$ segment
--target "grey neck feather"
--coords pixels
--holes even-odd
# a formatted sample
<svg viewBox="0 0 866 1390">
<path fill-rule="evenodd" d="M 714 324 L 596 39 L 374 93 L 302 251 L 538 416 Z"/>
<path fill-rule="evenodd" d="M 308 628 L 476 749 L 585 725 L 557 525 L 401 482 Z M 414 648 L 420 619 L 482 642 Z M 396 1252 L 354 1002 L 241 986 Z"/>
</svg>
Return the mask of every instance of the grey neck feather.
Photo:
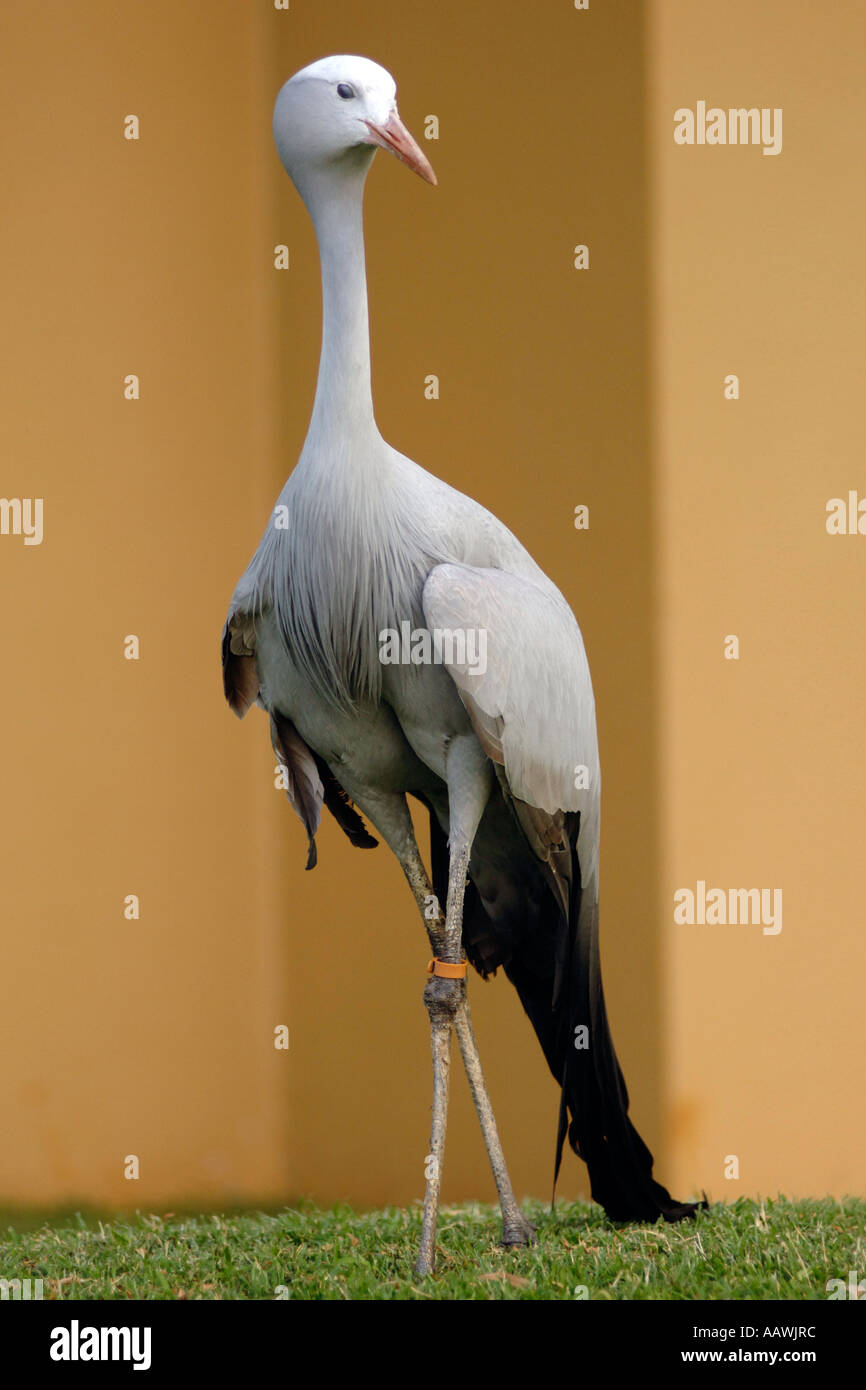
<svg viewBox="0 0 866 1390">
<path fill-rule="evenodd" d="M 305 452 L 320 449 L 350 434 L 357 445 L 381 443 L 373 414 L 368 306 L 363 225 L 363 200 L 364 184 L 374 151 L 366 147 L 348 152 L 339 167 L 309 175 L 298 183 L 315 228 L 321 257 L 323 315 L 322 320 L 322 342 L 317 387 Z"/>
</svg>

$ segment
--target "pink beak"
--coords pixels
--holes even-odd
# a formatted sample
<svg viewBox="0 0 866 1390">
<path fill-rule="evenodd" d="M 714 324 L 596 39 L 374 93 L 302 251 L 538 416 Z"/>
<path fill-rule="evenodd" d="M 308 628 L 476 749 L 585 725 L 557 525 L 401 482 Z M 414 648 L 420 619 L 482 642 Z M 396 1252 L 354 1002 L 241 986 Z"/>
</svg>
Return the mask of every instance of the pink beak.
<svg viewBox="0 0 866 1390">
<path fill-rule="evenodd" d="M 427 182 L 435 186 L 437 182 L 436 176 L 427 158 L 402 122 L 395 107 L 384 125 L 378 126 L 369 121 L 365 122 L 372 136 L 371 142 L 394 154 L 411 169 Z"/>
</svg>

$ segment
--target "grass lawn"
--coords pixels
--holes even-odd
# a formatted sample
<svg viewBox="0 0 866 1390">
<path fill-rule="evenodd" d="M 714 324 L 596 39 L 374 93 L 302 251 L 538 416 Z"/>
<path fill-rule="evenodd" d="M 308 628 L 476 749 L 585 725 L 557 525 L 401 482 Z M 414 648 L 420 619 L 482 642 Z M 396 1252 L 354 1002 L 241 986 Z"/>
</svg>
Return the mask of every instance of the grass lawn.
<svg viewBox="0 0 866 1390">
<path fill-rule="evenodd" d="M 497 1246 L 499 1222 L 497 1209 L 474 1204 L 444 1208 L 440 1215 L 436 1275 L 417 1281 L 412 1267 L 420 1229 L 420 1207 L 359 1213 L 345 1206 L 325 1211 L 306 1205 L 270 1214 L 249 1211 L 223 1215 L 137 1214 L 132 1218 L 104 1220 L 79 1214 L 35 1222 L 9 1214 L 0 1219 L 0 1278 L 42 1279 L 44 1299 L 274 1299 L 281 1284 L 292 1299 L 491 1299 L 568 1300 L 581 1296 L 594 1300 L 645 1299 L 827 1299 L 826 1280 L 847 1277 L 850 1269 L 866 1272 L 866 1199 L 791 1201 L 781 1198 L 759 1202 L 743 1199 L 699 1213 L 696 1220 L 676 1226 L 613 1227 L 595 1204 L 561 1204 L 553 1217 L 546 1203 L 526 1202 L 524 1209 L 538 1228 L 537 1248 L 504 1251 Z"/>
</svg>

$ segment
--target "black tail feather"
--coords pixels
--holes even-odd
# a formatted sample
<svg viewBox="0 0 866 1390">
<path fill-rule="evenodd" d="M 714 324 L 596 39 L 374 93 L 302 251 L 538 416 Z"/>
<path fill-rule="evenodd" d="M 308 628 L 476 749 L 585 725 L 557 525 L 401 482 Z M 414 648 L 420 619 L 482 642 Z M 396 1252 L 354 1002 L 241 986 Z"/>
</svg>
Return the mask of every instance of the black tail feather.
<svg viewBox="0 0 866 1390">
<path fill-rule="evenodd" d="M 566 1139 L 588 1167 L 592 1197 L 613 1221 L 680 1221 L 708 1204 L 678 1202 L 653 1177 L 653 1156 L 628 1117 L 629 1097 L 610 1034 L 602 984 L 598 937 L 598 907 L 595 892 L 581 892 L 577 848 L 579 816 L 566 818 L 573 865 L 568 922 L 554 892 L 544 893 L 542 910 L 534 903 L 533 919 L 522 932 L 516 924 L 503 936 L 501 923 L 493 926 L 469 877 L 464 908 L 464 943 L 469 959 L 484 975 L 502 963 L 533 1025 L 551 1071 L 562 1088 L 556 1144 L 554 1186 L 559 1173 Z M 431 813 L 431 836 L 434 889 L 441 896 L 447 885 L 447 848 L 444 835 Z M 498 933 L 501 954 L 493 957 L 490 943 Z M 554 1000 L 555 976 L 562 977 Z"/>
<path fill-rule="evenodd" d="M 572 1149 L 588 1164 L 592 1197 L 601 1204 L 611 1219 L 621 1221 L 655 1221 L 660 1216 L 671 1223 L 692 1215 L 699 1204 L 678 1202 L 653 1177 L 653 1156 L 628 1117 L 629 1097 L 610 1033 L 602 983 L 598 936 L 598 904 L 591 895 L 573 892 L 570 928 L 571 961 L 568 975 L 567 1004 L 564 1014 L 568 1021 L 560 1039 L 562 1062 L 560 1077 L 563 1088 L 554 1182 L 558 1173 L 565 1136 L 565 1109 L 572 1115 L 567 1132 Z M 575 826 L 571 841 L 575 865 L 577 861 L 577 832 Z"/>
<path fill-rule="evenodd" d="M 592 1197 L 614 1221 L 656 1221 L 660 1216 L 671 1223 L 693 1215 L 700 1203 L 678 1202 L 653 1176 L 653 1156 L 628 1116 L 629 1096 L 610 1033 L 602 982 L 598 935 L 598 901 L 594 892 L 581 892 L 578 869 L 578 817 L 568 824 L 574 871 L 568 925 L 568 960 L 564 997 L 556 1011 L 554 1055 L 557 1063 L 554 1074 L 562 1087 L 555 1159 L 554 1188 L 558 1177 L 566 1136 L 574 1152 L 584 1160 L 589 1172 Z"/>
</svg>

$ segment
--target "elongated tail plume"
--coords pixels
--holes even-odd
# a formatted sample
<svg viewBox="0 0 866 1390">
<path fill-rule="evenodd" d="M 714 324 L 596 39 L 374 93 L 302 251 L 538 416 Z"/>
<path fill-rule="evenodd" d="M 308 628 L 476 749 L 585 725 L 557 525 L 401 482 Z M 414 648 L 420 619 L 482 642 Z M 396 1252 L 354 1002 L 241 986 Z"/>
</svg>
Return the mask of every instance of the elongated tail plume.
<svg viewBox="0 0 866 1390">
<path fill-rule="evenodd" d="M 598 935 L 599 917 L 597 895 L 581 891 L 579 883 L 573 886 L 570 905 L 569 948 L 564 994 L 559 1010 L 554 1072 L 562 1087 L 554 1179 L 558 1176 L 566 1134 L 572 1148 L 588 1165 L 592 1195 L 613 1221 L 654 1221 L 660 1216 L 671 1223 L 693 1215 L 698 1204 L 677 1202 L 652 1176 L 653 1156 L 628 1116 L 629 1096 L 610 1033 L 603 990 Z M 569 837 L 575 869 L 578 863 L 576 818 L 571 818 Z M 576 1035 L 582 1025 L 587 1032 Z"/>
<path fill-rule="evenodd" d="M 521 920 L 491 920 L 470 877 L 464 904 L 464 943 L 469 959 L 484 977 L 501 964 L 517 990 L 561 1093 L 555 1160 L 554 1185 L 559 1172 L 565 1140 L 588 1165 L 592 1197 L 614 1221 L 677 1221 L 692 1216 L 700 1204 L 678 1202 L 652 1177 L 653 1156 L 629 1118 L 627 1090 L 612 1041 L 604 999 L 599 952 L 597 895 L 581 889 L 577 851 L 579 815 L 564 818 L 572 866 L 567 917 L 558 893 L 554 892 L 540 871 L 534 890 L 521 896 Z M 431 854 L 434 889 L 442 902 L 447 888 L 447 842 L 435 818 L 431 815 Z M 509 896 L 504 882 L 501 897 Z"/>
</svg>

